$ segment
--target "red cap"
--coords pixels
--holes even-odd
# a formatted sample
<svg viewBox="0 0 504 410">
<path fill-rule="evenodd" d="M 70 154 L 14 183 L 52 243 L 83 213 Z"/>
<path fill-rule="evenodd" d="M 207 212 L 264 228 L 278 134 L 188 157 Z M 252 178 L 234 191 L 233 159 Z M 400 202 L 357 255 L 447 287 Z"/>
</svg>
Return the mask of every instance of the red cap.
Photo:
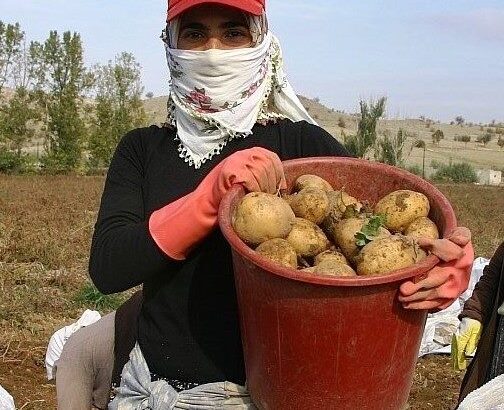
<svg viewBox="0 0 504 410">
<path fill-rule="evenodd" d="M 254 15 L 261 15 L 265 7 L 265 0 L 168 0 L 167 22 L 178 16 L 190 8 L 202 4 L 211 3 L 234 7 Z"/>
</svg>

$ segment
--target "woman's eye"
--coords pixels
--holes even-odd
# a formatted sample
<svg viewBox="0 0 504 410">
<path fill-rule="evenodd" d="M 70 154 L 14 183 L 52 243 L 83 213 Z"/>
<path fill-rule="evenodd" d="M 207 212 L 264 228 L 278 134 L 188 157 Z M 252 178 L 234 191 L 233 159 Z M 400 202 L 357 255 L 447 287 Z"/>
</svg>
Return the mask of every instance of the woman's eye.
<svg viewBox="0 0 504 410">
<path fill-rule="evenodd" d="M 237 30 L 230 30 L 226 33 L 226 37 L 233 38 L 237 38 L 246 37 L 247 35 L 243 31 Z"/>
<path fill-rule="evenodd" d="M 203 38 L 204 37 L 203 33 L 195 31 L 188 31 L 182 34 L 184 35 L 182 36 L 184 39 L 193 40 L 199 40 Z"/>
</svg>

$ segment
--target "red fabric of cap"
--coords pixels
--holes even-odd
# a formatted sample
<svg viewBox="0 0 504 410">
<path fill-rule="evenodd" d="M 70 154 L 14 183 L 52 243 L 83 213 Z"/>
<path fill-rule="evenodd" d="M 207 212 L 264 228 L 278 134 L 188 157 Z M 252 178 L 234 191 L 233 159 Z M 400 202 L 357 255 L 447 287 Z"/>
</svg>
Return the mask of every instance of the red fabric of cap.
<svg viewBox="0 0 504 410">
<path fill-rule="evenodd" d="M 265 7 L 265 0 L 168 0 L 167 22 L 178 16 L 185 11 L 194 6 L 202 4 L 210 3 L 223 5 L 237 8 L 254 15 L 261 15 Z"/>
</svg>

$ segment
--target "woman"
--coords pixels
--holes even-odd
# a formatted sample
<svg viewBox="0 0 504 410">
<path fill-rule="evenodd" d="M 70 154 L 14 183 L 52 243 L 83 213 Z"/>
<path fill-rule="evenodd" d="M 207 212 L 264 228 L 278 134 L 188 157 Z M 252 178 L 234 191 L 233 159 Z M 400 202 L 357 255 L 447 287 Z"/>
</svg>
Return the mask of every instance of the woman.
<svg viewBox="0 0 504 410">
<path fill-rule="evenodd" d="M 213 399 L 235 408 L 253 408 L 245 389 L 245 375 L 230 251 L 217 226 L 217 208 L 222 197 L 233 184 L 240 183 L 249 191 L 275 192 L 286 185 L 280 161 L 293 158 L 315 156 L 347 156 L 347 152 L 333 137 L 317 126 L 302 106 L 284 76 L 278 40 L 268 31 L 263 0 L 180 0 L 169 2 L 167 30 L 164 37 L 171 80 L 167 126 L 136 130 L 125 136 L 118 146 L 109 170 L 93 239 L 90 262 L 90 274 L 99 290 L 106 293 L 118 292 L 143 283 L 143 298 L 134 333 L 134 348 L 122 373 L 122 381 L 112 407 L 135 408 L 143 402 L 156 409 L 157 400 L 176 401 L 183 408 L 195 408 Z M 425 246 L 446 260 L 446 264 L 417 281 L 403 284 L 400 299 L 408 309 L 434 309 L 450 303 L 468 284 L 467 270 L 472 249 L 466 229 L 454 233 L 452 241 L 425 242 Z M 130 314 L 118 315 L 116 319 L 116 356 L 127 340 L 119 335 L 132 333 Z M 120 374 L 124 360 L 116 357 L 116 368 Z"/>
<path fill-rule="evenodd" d="M 482 276 L 476 285 L 472 295 L 466 302 L 463 310 L 459 317 L 461 322 L 458 332 L 454 335 L 452 343 L 452 360 L 456 369 L 461 370 L 466 368 L 465 354 L 471 354 L 478 347 L 476 354 L 468 368 L 462 383 L 459 399 L 460 403 L 472 391 L 480 387 L 495 377 L 504 373 L 504 243 L 503 241 L 485 268 Z"/>
</svg>

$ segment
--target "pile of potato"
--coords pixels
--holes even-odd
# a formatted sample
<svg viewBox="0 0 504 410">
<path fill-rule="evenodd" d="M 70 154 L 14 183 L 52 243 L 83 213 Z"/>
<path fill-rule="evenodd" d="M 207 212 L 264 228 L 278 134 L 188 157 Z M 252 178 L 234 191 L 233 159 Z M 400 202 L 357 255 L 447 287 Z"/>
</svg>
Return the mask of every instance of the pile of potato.
<svg viewBox="0 0 504 410">
<path fill-rule="evenodd" d="M 374 208 L 351 196 L 342 189 L 336 190 L 325 180 L 315 175 L 302 175 L 295 182 L 292 194 L 279 196 L 254 191 L 244 196 L 234 211 L 232 224 L 239 237 L 261 255 L 283 266 L 323 275 L 341 276 L 374 275 L 386 274 L 394 270 L 411 266 L 426 257 L 426 253 L 418 246 L 415 238 L 422 237 L 437 239 L 439 235 L 437 227 L 428 217 L 430 206 L 427 197 L 420 193 L 408 190 L 395 191 L 380 199 Z"/>
</svg>

